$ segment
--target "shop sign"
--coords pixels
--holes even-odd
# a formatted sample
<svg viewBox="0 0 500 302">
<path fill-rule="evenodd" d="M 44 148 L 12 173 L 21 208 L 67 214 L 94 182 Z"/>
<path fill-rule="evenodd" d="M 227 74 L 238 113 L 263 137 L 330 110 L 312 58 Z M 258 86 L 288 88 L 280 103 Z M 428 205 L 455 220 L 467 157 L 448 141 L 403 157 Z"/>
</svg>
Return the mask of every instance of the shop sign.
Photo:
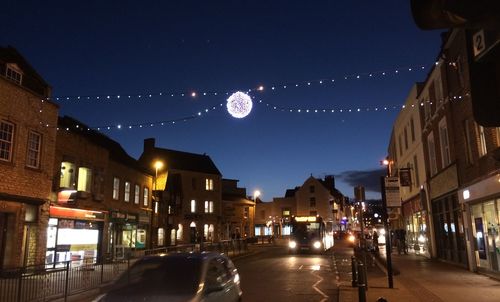
<svg viewBox="0 0 500 302">
<path fill-rule="evenodd" d="M 148 214 L 146 213 L 140 213 L 139 216 L 139 223 L 149 224 L 150 222 L 150 218 Z"/>
<path fill-rule="evenodd" d="M 75 190 L 63 190 L 57 193 L 57 203 L 62 204 L 74 204 L 76 199 L 76 195 L 77 191 Z"/>
<path fill-rule="evenodd" d="M 385 188 L 385 192 L 387 207 L 400 207 L 401 205 L 401 201 L 399 187 L 399 178 L 397 177 L 386 177 L 384 178 Z"/>
<path fill-rule="evenodd" d="M 103 212 L 88 210 L 61 207 L 51 206 L 49 211 L 51 217 L 56 217 L 67 218 L 87 220 L 104 220 L 104 214 Z"/>
</svg>

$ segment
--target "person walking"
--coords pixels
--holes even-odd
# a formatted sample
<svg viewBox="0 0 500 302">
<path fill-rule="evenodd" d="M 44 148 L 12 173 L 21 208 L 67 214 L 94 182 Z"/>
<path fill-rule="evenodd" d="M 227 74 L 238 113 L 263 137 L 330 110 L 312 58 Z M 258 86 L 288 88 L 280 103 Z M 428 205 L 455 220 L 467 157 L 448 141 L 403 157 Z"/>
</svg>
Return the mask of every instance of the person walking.
<svg viewBox="0 0 500 302">
<path fill-rule="evenodd" d="M 377 252 L 379 251 L 378 242 L 379 235 L 378 235 L 377 231 L 373 231 L 373 236 L 372 234 L 373 240 L 374 251 Z"/>
</svg>

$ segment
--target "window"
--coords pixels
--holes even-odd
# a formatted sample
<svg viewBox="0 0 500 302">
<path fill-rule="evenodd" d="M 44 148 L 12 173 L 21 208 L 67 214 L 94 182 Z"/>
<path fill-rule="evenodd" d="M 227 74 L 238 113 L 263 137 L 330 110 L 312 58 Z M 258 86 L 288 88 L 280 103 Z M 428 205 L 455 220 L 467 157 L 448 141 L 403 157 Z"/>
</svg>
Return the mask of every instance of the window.
<svg viewBox="0 0 500 302">
<path fill-rule="evenodd" d="M 449 141 L 447 127 L 446 118 L 443 118 L 439 123 L 439 132 L 440 136 L 441 150 L 442 164 L 443 168 L 447 166 L 451 163 L 450 152 Z"/>
<path fill-rule="evenodd" d="M 282 216 L 290 216 L 290 210 L 288 209 L 283 209 L 282 212 Z"/>
<path fill-rule="evenodd" d="M 435 146 L 433 133 L 430 133 L 427 139 L 428 147 L 428 154 L 429 158 L 430 172 L 431 176 L 436 174 L 437 172 L 437 166 L 436 159 Z"/>
<path fill-rule="evenodd" d="M 204 224 L 204 236 L 203 241 L 206 241 L 208 237 L 209 231 L 209 226 L 208 224 Z"/>
<path fill-rule="evenodd" d="M 212 201 L 205 201 L 205 213 L 213 213 L 214 209 L 214 202 Z"/>
<path fill-rule="evenodd" d="M 130 200 L 130 192 L 131 186 L 130 182 L 126 181 L 125 184 L 124 196 L 124 200 L 125 202 L 129 202 Z"/>
<path fill-rule="evenodd" d="M 6 77 L 11 80 L 20 85 L 22 81 L 22 73 L 13 66 L 9 64 L 8 63 L 6 70 Z"/>
<path fill-rule="evenodd" d="M 415 181 L 414 182 L 417 188 L 420 187 L 418 171 L 418 166 L 417 157 L 415 154 L 413 158 L 414 166 L 414 177 Z"/>
<path fill-rule="evenodd" d="M 412 142 L 416 141 L 415 140 L 415 129 L 414 122 L 413 118 L 411 118 L 410 123 L 410 127 Z"/>
<path fill-rule="evenodd" d="M 78 176 L 77 189 L 78 191 L 91 192 L 92 176 L 92 171 L 90 168 L 84 167 L 79 167 L 78 172 Z"/>
<path fill-rule="evenodd" d="M 408 148 L 408 140 L 407 129 L 405 126 L 404 131 L 404 136 L 405 150 L 409 149 Z"/>
<path fill-rule="evenodd" d="M 439 75 L 434 81 L 435 90 L 437 107 L 441 107 L 444 104 L 443 93 L 441 78 Z"/>
<path fill-rule="evenodd" d="M 139 204 L 140 196 L 140 186 L 136 184 L 135 186 L 134 195 L 134 204 Z"/>
<path fill-rule="evenodd" d="M 40 166 L 40 162 L 41 140 L 41 136 L 38 132 L 30 131 L 28 136 L 27 157 L 26 164 L 28 167 L 35 168 L 39 168 Z"/>
<path fill-rule="evenodd" d="M 14 124 L 6 122 L 7 121 L 1 121 L 0 124 L 0 160 L 7 161 L 11 161 L 12 159 L 12 153 L 14 134 Z"/>
<path fill-rule="evenodd" d="M 463 124 L 464 130 L 465 144 L 466 162 L 468 164 L 472 164 L 473 162 L 472 146 L 471 141 L 471 134 L 470 121 L 465 119 Z"/>
<path fill-rule="evenodd" d="M 313 185 L 309 187 L 310 193 L 314 193 L 315 191 L 315 186 Z"/>
<path fill-rule="evenodd" d="M 158 246 L 163 246 L 164 244 L 165 233 L 164 228 L 158 228 Z"/>
<path fill-rule="evenodd" d="M 191 200 L 190 209 L 191 209 L 191 213 L 195 213 L 196 211 L 196 202 L 195 200 Z"/>
<path fill-rule="evenodd" d="M 206 181 L 206 190 L 208 191 L 212 191 L 214 190 L 213 183 L 213 179 L 211 179 L 207 178 Z"/>
<path fill-rule="evenodd" d="M 316 201 L 315 197 L 311 197 L 310 200 L 310 207 L 315 207 L 316 205 Z"/>
<path fill-rule="evenodd" d="M 60 182 L 59 184 L 60 188 L 73 189 L 75 188 L 75 169 L 76 169 L 74 164 L 70 162 L 62 162 L 61 164 L 60 177 Z"/>
<path fill-rule="evenodd" d="M 399 153 L 401 157 L 403 154 L 403 146 L 402 139 L 402 135 L 399 135 Z"/>
<path fill-rule="evenodd" d="M 112 197 L 114 200 L 118 200 L 119 199 L 119 195 L 120 179 L 116 177 L 114 177 L 113 182 L 113 190 Z"/>
<path fill-rule="evenodd" d="M 144 187 L 143 192 L 143 206 L 147 207 L 149 203 L 149 189 L 146 187 Z"/>
<path fill-rule="evenodd" d="M 479 156 L 481 157 L 486 155 L 487 154 L 487 150 L 485 136 L 484 127 L 480 125 L 478 125 L 479 139 Z"/>
<path fill-rule="evenodd" d="M 244 207 L 244 218 L 249 218 L 249 207 Z"/>
<path fill-rule="evenodd" d="M 192 189 L 193 191 L 196 190 L 196 178 L 192 178 Z"/>
<path fill-rule="evenodd" d="M 500 147 L 500 127 L 496 127 L 495 130 L 496 137 L 496 141 L 497 147 Z"/>
<path fill-rule="evenodd" d="M 266 214 L 265 210 L 261 210 L 260 213 L 260 217 L 261 219 L 265 219 L 266 218 Z"/>
</svg>

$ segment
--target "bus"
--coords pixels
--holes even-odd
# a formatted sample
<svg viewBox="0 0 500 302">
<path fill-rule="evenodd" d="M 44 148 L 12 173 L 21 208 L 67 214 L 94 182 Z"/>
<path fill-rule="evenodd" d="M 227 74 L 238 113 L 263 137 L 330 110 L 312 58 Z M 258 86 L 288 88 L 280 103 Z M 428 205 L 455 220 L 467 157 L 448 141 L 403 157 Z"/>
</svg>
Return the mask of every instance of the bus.
<svg viewBox="0 0 500 302">
<path fill-rule="evenodd" d="M 333 238 L 333 227 L 331 231 L 327 225 L 320 216 L 296 216 L 292 218 L 291 225 L 291 232 L 288 245 L 290 253 L 296 253 L 304 250 L 312 252 L 323 252 L 332 247 L 334 243 Z"/>
</svg>

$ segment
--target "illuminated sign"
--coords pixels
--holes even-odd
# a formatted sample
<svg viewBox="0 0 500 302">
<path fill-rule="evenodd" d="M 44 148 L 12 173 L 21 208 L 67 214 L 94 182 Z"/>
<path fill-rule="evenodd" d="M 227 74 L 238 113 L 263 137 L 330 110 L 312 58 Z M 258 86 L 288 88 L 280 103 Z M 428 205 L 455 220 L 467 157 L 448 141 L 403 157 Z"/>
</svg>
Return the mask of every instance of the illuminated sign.
<svg viewBox="0 0 500 302">
<path fill-rule="evenodd" d="M 76 196 L 77 191 L 75 190 L 64 190 L 57 193 L 57 201 L 59 204 L 63 204 L 74 203 Z"/>
<path fill-rule="evenodd" d="M 295 220 L 298 222 L 315 222 L 317 221 L 317 217 L 315 216 L 298 216 L 300 217 L 295 217 Z"/>
<path fill-rule="evenodd" d="M 51 206 L 50 209 L 50 216 L 53 217 L 71 218 L 75 219 L 100 220 L 104 220 L 104 214 L 103 212 L 88 210 L 70 208 Z"/>
</svg>

